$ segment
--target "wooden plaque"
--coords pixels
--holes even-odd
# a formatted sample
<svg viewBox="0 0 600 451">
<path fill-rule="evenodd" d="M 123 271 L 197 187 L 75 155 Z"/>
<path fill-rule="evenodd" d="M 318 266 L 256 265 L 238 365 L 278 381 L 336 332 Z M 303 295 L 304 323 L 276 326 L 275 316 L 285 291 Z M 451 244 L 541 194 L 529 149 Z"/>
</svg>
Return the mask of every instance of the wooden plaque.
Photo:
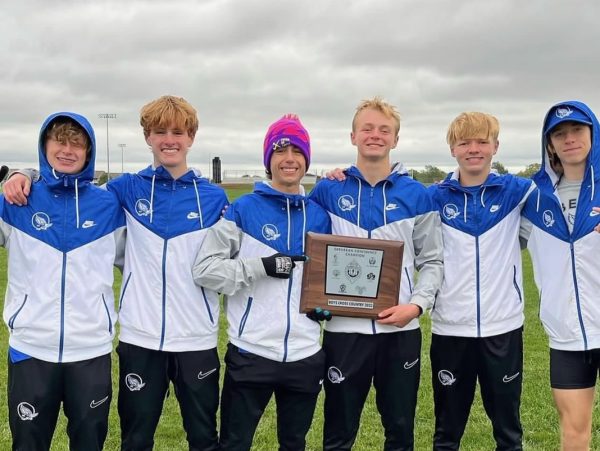
<svg viewBox="0 0 600 451">
<path fill-rule="evenodd" d="M 308 231 L 305 254 L 310 258 L 304 265 L 300 312 L 305 313 L 319 307 L 328 310 L 335 316 L 342 316 L 376 318 L 379 312 L 398 304 L 404 242 L 400 241 L 373 239 L 314 233 Z"/>
</svg>

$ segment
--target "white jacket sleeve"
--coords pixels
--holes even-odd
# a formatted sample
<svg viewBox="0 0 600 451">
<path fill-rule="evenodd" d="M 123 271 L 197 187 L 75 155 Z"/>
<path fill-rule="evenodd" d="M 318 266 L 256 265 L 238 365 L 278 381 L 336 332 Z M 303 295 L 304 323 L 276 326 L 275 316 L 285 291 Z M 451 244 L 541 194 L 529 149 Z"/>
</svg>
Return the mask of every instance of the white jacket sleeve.
<svg viewBox="0 0 600 451">
<path fill-rule="evenodd" d="M 267 277 L 264 267 L 260 257 L 252 258 L 237 258 L 242 240 L 242 233 L 234 222 L 226 219 L 222 219 L 209 229 L 193 266 L 193 277 L 196 284 L 227 295 L 231 295 L 241 289 L 252 285 L 256 279 Z"/>
<path fill-rule="evenodd" d="M 442 284 L 443 278 L 443 244 L 440 218 L 438 212 L 430 212 L 416 217 L 413 233 L 413 240 L 415 251 L 415 267 L 419 273 L 417 282 L 412 295 L 410 303 L 420 306 L 423 312 L 432 307 L 436 296 Z"/>
</svg>

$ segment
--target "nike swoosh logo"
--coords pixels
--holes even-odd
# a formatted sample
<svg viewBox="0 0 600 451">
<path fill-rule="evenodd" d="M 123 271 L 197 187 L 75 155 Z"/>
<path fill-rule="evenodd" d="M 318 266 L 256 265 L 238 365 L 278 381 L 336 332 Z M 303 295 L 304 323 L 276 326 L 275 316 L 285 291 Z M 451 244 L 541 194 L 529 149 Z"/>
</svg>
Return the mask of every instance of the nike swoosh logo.
<svg viewBox="0 0 600 451">
<path fill-rule="evenodd" d="M 214 368 L 213 369 L 206 372 L 205 373 L 201 371 L 198 374 L 198 379 L 200 379 L 200 380 L 205 378 L 216 371 L 218 369 Z"/>
<path fill-rule="evenodd" d="M 408 370 L 409 369 L 410 369 L 416 365 L 418 363 L 419 359 L 417 358 L 416 360 L 410 363 L 409 362 L 405 362 L 404 365 L 404 369 Z"/>
<path fill-rule="evenodd" d="M 591 217 L 592 217 L 596 216 L 600 214 L 600 212 L 595 211 L 591 211 L 589 215 Z"/>
<path fill-rule="evenodd" d="M 109 397 L 107 396 L 98 401 L 92 400 L 90 404 L 90 408 L 94 409 L 101 405 L 108 400 Z"/>
<path fill-rule="evenodd" d="M 510 382 L 516 378 L 520 375 L 520 372 L 518 372 L 510 377 L 506 375 L 505 374 L 502 380 L 504 383 L 508 383 Z"/>
</svg>

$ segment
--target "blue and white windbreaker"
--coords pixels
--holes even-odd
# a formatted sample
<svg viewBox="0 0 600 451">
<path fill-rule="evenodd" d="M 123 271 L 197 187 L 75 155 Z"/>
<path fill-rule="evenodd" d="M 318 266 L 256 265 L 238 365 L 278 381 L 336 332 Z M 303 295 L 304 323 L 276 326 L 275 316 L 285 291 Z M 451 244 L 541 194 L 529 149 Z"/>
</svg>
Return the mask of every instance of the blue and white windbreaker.
<svg viewBox="0 0 600 451">
<path fill-rule="evenodd" d="M 93 129 L 85 118 L 74 113 L 62 112 L 49 116 L 41 127 L 38 148 L 41 177 L 31 188 L 28 204 L 22 207 L 8 204 L 3 197 L 0 203 L 0 243 L 8 249 L 8 278 L 3 317 L 10 331 L 9 347 L 35 358 L 54 363 L 80 361 L 111 353 L 117 315 L 114 309 L 113 282 L 113 267 L 117 254 L 117 238 L 123 234 L 124 219 L 121 207 L 113 194 L 92 185 L 96 149 Z M 89 162 L 79 174 L 68 175 L 54 171 L 49 165 L 45 155 L 45 130 L 57 117 L 68 117 L 80 124 L 87 132 L 91 145 Z"/>
<path fill-rule="evenodd" d="M 600 222 L 600 216 L 591 210 L 593 206 L 600 206 L 600 130 L 597 118 L 587 106 L 579 101 L 561 102 L 564 107 L 578 108 L 587 115 L 592 123 L 592 143 L 579 195 L 573 232 L 569 232 L 556 189 L 559 179 L 548 160 L 546 136 L 542 136 L 542 155 L 541 168 L 533 177 L 538 189 L 529 199 L 522 214 L 533 224 L 527 246 L 532 256 L 535 278 L 541 297 L 540 316 L 550 342 L 550 347 L 558 350 L 579 351 L 600 348 L 600 274 L 598 270 L 598 256 L 600 252 L 600 235 L 592 229 Z M 544 124 L 550 119 L 547 114 Z"/>
<path fill-rule="evenodd" d="M 285 194 L 273 189 L 268 182 L 260 182 L 255 185 L 254 192 L 241 197 L 228 208 L 223 219 L 210 230 L 194 267 L 194 277 L 198 283 L 228 295 L 225 304 L 228 322 L 228 333 L 230 342 L 240 348 L 271 360 L 285 362 L 298 361 L 319 352 L 320 325 L 299 312 L 303 266 L 303 262 L 297 262 L 290 278 L 285 280 L 270 277 L 266 275 L 261 258 L 278 253 L 289 255 L 304 255 L 306 232 L 331 233 L 331 224 L 326 212 L 314 202 L 307 199 L 303 194 L 297 195 Z"/>
<path fill-rule="evenodd" d="M 522 267 L 519 234 L 521 211 L 527 198 L 534 189 L 533 183 L 529 180 L 509 175 L 490 174 L 482 185 L 474 187 L 462 187 L 459 182 L 458 170 L 448 175 L 443 182 L 430 188 L 435 205 L 441 216 L 444 247 L 444 280 L 431 313 L 433 334 L 467 337 L 488 337 L 512 331 L 522 326 L 524 317 L 523 309 Z"/>
<path fill-rule="evenodd" d="M 108 183 L 108 190 L 116 194 L 125 211 L 127 226 L 127 238 L 120 303 L 120 341 L 149 349 L 174 352 L 204 350 L 216 347 L 219 315 L 219 301 L 217 293 L 195 284 L 192 275 L 192 266 L 205 238 L 207 229 L 218 221 L 222 210 L 228 202 L 223 189 L 210 183 L 191 170 L 174 180 L 167 170 L 160 166 L 154 169 L 150 166 L 136 174 L 126 174 Z"/>
<path fill-rule="evenodd" d="M 404 241 L 404 251 L 402 265 L 398 270 L 402 272 L 399 303 L 413 303 L 419 305 L 424 312 L 433 305 L 435 296 L 441 284 L 443 275 L 443 250 L 439 215 L 434 207 L 429 193 L 423 185 L 409 177 L 402 165 L 398 165 L 388 177 L 374 186 L 370 185 L 354 165 L 346 171 L 346 180 L 342 182 L 327 180 L 321 180 L 314 188 L 309 197 L 325 208 L 331 217 L 333 234 L 340 235 Z M 374 319 L 335 317 L 325 325 L 326 331 L 371 334 L 415 329 L 420 326 L 417 318 L 401 329 L 395 326 L 378 324 Z M 419 271 L 419 277 L 415 284 L 414 270 Z"/>
</svg>

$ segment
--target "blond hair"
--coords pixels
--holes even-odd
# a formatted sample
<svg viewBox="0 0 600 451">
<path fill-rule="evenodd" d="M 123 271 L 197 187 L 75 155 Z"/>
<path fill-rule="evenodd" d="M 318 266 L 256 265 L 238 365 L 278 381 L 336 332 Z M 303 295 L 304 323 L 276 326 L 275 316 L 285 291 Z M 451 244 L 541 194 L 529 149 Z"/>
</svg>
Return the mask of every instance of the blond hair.
<svg viewBox="0 0 600 451">
<path fill-rule="evenodd" d="M 497 142 L 499 134 L 499 121 L 492 115 L 480 112 L 463 112 L 452 121 L 448 129 L 446 141 L 452 149 L 459 140 L 470 139 L 488 139 L 492 141 Z"/>
<path fill-rule="evenodd" d="M 356 119 L 360 112 L 366 109 L 372 109 L 380 112 L 389 119 L 393 119 L 395 126 L 395 135 L 399 134 L 400 126 L 400 115 L 396 107 L 388 103 L 381 96 L 375 96 L 374 98 L 361 101 L 361 103 L 357 106 L 355 114 L 352 121 L 352 131 L 355 132 Z"/>
<path fill-rule="evenodd" d="M 58 118 L 49 125 L 45 132 L 45 139 L 52 139 L 64 145 L 68 143 L 75 145 L 79 145 L 85 148 L 89 153 L 90 147 L 90 139 L 86 131 L 75 121 L 69 118 Z"/>
<path fill-rule="evenodd" d="M 186 130 L 190 137 L 193 139 L 198 128 L 198 122 L 197 113 L 194 107 L 184 99 L 180 97 L 165 95 L 143 106 L 140 112 L 140 124 L 143 128 L 145 137 L 148 137 L 152 129 L 166 128 L 173 126 L 182 130 Z"/>
</svg>

